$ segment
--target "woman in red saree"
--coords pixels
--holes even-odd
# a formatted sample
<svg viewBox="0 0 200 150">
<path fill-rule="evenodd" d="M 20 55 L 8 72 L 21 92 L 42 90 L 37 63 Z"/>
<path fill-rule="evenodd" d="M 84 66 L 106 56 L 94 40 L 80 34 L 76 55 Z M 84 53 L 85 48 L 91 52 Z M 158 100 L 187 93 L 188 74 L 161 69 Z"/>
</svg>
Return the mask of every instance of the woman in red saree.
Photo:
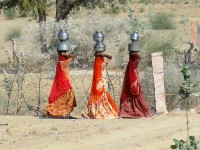
<svg viewBox="0 0 200 150">
<path fill-rule="evenodd" d="M 149 108 L 142 94 L 141 86 L 139 76 L 138 65 L 141 58 L 140 57 L 137 53 L 134 52 L 130 52 L 129 57 L 129 61 L 126 70 L 124 78 L 123 87 L 121 94 L 120 101 L 120 117 L 123 118 L 136 118 L 147 117 L 151 116 L 151 113 Z"/>
<path fill-rule="evenodd" d="M 70 54 L 65 56 L 62 52 L 58 52 L 59 56 L 59 58 L 56 69 L 56 74 L 54 78 L 53 84 L 51 89 L 48 101 L 49 103 L 46 109 L 47 113 L 48 116 L 57 117 L 69 117 L 71 113 L 76 105 L 75 95 L 72 87 L 70 81 L 69 71 L 68 66 L 69 68 L 69 64 L 74 58 L 74 56 Z"/>
<path fill-rule="evenodd" d="M 82 116 L 85 118 L 90 119 L 111 119 L 118 118 L 118 109 L 116 105 L 114 100 L 108 92 L 106 86 L 107 86 L 106 83 L 104 70 L 107 63 L 105 60 L 106 58 L 110 59 L 113 58 L 109 55 L 104 54 L 99 52 L 96 52 L 95 55 L 94 69 L 93 76 L 93 80 L 91 89 L 90 98 L 88 102 L 88 106 L 87 109 L 83 112 Z"/>
</svg>

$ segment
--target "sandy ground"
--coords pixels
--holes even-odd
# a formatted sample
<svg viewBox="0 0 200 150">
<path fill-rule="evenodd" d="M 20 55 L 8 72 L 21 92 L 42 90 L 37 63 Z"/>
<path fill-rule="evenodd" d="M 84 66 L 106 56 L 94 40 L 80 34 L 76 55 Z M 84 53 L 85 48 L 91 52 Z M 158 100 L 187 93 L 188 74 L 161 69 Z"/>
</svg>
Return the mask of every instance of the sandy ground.
<svg viewBox="0 0 200 150">
<path fill-rule="evenodd" d="M 49 119 L 30 116 L 0 116 L 0 149 L 5 150 L 37 150 L 35 149 L 44 150 L 169 150 L 171 144 L 173 144 L 172 138 L 185 139 L 186 134 L 185 130 L 186 128 L 184 112 L 175 112 L 168 116 L 166 115 L 155 115 L 151 118 L 138 119 L 134 119 L 98 120 L 76 119 Z M 190 121 L 190 134 L 195 136 L 200 140 L 200 115 L 195 113 L 189 113 Z"/>
</svg>

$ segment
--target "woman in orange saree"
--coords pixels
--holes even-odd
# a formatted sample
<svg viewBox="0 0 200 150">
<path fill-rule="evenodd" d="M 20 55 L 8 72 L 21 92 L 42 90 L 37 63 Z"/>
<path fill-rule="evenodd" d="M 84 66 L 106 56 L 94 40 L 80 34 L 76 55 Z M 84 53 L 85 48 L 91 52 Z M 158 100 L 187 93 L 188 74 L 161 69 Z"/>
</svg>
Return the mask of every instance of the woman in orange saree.
<svg viewBox="0 0 200 150">
<path fill-rule="evenodd" d="M 65 56 L 62 52 L 58 52 L 59 54 L 59 58 L 56 69 L 56 72 L 51 90 L 50 92 L 48 101 L 49 103 L 46 109 L 47 113 L 48 116 L 57 117 L 69 117 L 71 112 L 73 111 L 74 107 L 76 107 L 76 103 L 75 96 L 73 89 L 70 82 L 69 69 L 69 64 L 74 58 L 74 56 L 70 54 Z"/>
<path fill-rule="evenodd" d="M 107 58 L 109 59 L 113 58 L 109 55 L 104 54 L 99 52 L 95 52 L 95 59 L 94 66 L 93 79 L 90 96 L 90 98 L 88 102 L 88 106 L 86 110 L 84 111 L 82 115 L 84 118 L 91 119 L 111 119 L 118 118 L 118 109 L 113 98 L 111 96 L 107 90 L 106 85 L 105 75 L 103 72 L 105 68 L 104 68 L 107 64 L 108 63 L 104 60 Z"/>
<path fill-rule="evenodd" d="M 130 52 L 129 57 L 129 61 L 126 70 L 124 78 L 123 87 L 121 94 L 120 101 L 120 115 L 118 115 L 122 118 L 136 118 L 147 117 L 151 116 L 151 113 L 149 108 L 142 94 L 141 86 L 139 76 L 138 65 L 141 58 L 140 57 L 137 53 L 133 52 Z"/>
</svg>

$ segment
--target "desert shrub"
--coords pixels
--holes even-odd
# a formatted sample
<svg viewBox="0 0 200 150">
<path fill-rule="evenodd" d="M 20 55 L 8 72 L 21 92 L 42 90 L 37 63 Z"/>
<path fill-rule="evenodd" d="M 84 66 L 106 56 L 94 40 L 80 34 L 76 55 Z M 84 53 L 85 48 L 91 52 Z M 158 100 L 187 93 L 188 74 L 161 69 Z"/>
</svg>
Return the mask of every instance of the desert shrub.
<svg viewBox="0 0 200 150">
<path fill-rule="evenodd" d="M 151 66 L 151 53 L 158 52 L 163 52 L 164 57 L 171 57 L 174 53 L 175 55 L 176 45 L 176 39 L 175 41 L 176 36 L 173 34 L 166 37 L 165 37 L 160 34 L 153 34 L 149 32 L 149 33 L 144 36 L 140 41 L 142 47 L 141 50 L 142 51 L 141 54 L 144 59 L 142 60 L 141 65 L 144 66 Z"/>
<path fill-rule="evenodd" d="M 133 4 L 137 3 L 137 0 L 129 0 L 130 3 Z"/>
<path fill-rule="evenodd" d="M 141 85 L 142 91 L 146 101 L 147 101 L 148 104 L 151 109 L 152 112 L 155 112 L 156 111 L 155 100 L 154 85 L 154 83 L 152 71 L 153 71 L 151 67 L 146 67 L 143 69 L 140 67 L 139 66 L 140 71 L 140 75 Z M 144 59 L 143 57 L 142 59 Z"/>
<path fill-rule="evenodd" d="M 47 85 L 50 86 L 48 83 L 48 79 L 52 71 L 51 69 L 52 67 L 51 65 L 53 60 L 51 60 L 51 54 L 45 54 L 34 51 L 29 52 L 25 51 L 18 50 L 15 54 L 17 58 L 16 65 L 12 60 L 12 50 L 7 50 L 5 54 L 8 57 L 8 61 L 5 66 L 3 73 L 4 77 L 1 84 L 2 88 L 2 98 L 0 107 L 1 109 L 1 114 L 22 115 L 32 114 L 33 115 L 42 115 L 44 111 L 44 107 L 47 101 L 47 89 L 45 88 Z"/>
<path fill-rule="evenodd" d="M 139 0 L 139 3 L 142 3 L 147 4 L 157 2 L 159 0 Z"/>
<path fill-rule="evenodd" d="M 171 13 L 165 12 L 161 12 L 157 13 L 153 15 L 152 14 L 149 18 L 152 29 L 158 30 L 163 29 L 175 29 L 175 23 L 173 19 L 173 15 Z"/>
<path fill-rule="evenodd" d="M 10 30 L 7 34 L 5 40 L 8 41 L 13 40 L 11 39 L 16 39 L 20 38 L 22 34 L 22 30 L 19 28 L 14 28 Z"/>
<path fill-rule="evenodd" d="M 164 83 L 165 87 L 166 99 L 167 110 L 170 111 L 176 109 L 177 107 L 181 109 L 182 107 L 180 101 L 181 97 L 177 94 L 179 90 L 179 88 L 183 80 L 182 81 L 182 76 L 180 72 L 180 68 L 175 60 L 175 57 L 170 58 L 172 59 L 165 59 L 164 64 Z M 177 80 L 178 79 L 180 80 Z"/>
<path fill-rule="evenodd" d="M 126 7 L 124 5 L 120 4 L 117 4 L 112 7 L 114 8 L 112 8 L 114 13 L 117 14 L 118 14 L 122 12 L 126 12 Z"/>
<path fill-rule="evenodd" d="M 5 10 L 4 14 L 7 20 L 11 20 L 15 18 L 16 14 L 16 8 L 14 7 L 12 8 L 8 8 L 10 9 Z"/>
<path fill-rule="evenodd" d="M 151 2 L 151 0 L 141 0 L 138 2 L 142 3 L 147 4 Z"/>
<path fill-rule="evenodd" d="M 140 5 L 139 12 L 141 13 L 145 12 L 145 6 L 143 4 L 141 7 Z"/>
<path fill-rule="evenodd" d="M 104 9 L 103 10 L 104 13 L 107 14 L 112 14 L 110 15 L 114 14 L 118 14 L 124 12 L 126 12 L 127 8 L 126 10 L 126 5 L 118 3 L 115 4 L 114 2 L 112 5 L 105 5 Z"/>
</svg>

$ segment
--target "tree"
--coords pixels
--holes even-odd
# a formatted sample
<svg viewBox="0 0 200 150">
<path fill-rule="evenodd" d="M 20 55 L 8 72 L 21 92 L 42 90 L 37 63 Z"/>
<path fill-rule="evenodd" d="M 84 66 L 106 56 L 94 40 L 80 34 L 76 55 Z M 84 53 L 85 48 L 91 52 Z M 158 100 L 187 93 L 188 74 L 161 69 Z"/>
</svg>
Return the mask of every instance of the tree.
<svg viewBox="0 0 200 150">
<path fill-rule="evenodd" d="M 58 23 L 61 19 L 62 20 L 66 19 L 73 10 L 77 10 L 78 9 L 82 6 L 86 8 L 95 8 L 93 7 L 98 6 L 103 7 L 104 5 L 104 0 L 56 0 L 56 20 Z"/>
<path fill-rule="evenodd" d="M 53 3 L 50 1 L 51 2 L 47 2 L 47 0 L 2 0 L 4 1 L 0 2 L 0 8 L 3 8 L 5 10 L 10 9 L 8 8 L 19 7 L 21 13 L 24 12 L 22 13 L 28 14 L 30 12 L 34 12 L 36 11 L 35 15 L 36 13 L 38 16 L 38 21 L 41 22 L 46 21 L 46 13 L 47 7 L 49 3 Z"/>
<path fill-rule="evenodd" d="M 42 21 L 46 22 L 46 16 L 47 4 L 47 0 L 19 0 L 18 2 L 21 10 L 27 13 L 31 12 L 35 12 L 36 9 L 37 12 L 36 13 L 38 16 L 38 22 L 44 22 Z"/>
</svg>

